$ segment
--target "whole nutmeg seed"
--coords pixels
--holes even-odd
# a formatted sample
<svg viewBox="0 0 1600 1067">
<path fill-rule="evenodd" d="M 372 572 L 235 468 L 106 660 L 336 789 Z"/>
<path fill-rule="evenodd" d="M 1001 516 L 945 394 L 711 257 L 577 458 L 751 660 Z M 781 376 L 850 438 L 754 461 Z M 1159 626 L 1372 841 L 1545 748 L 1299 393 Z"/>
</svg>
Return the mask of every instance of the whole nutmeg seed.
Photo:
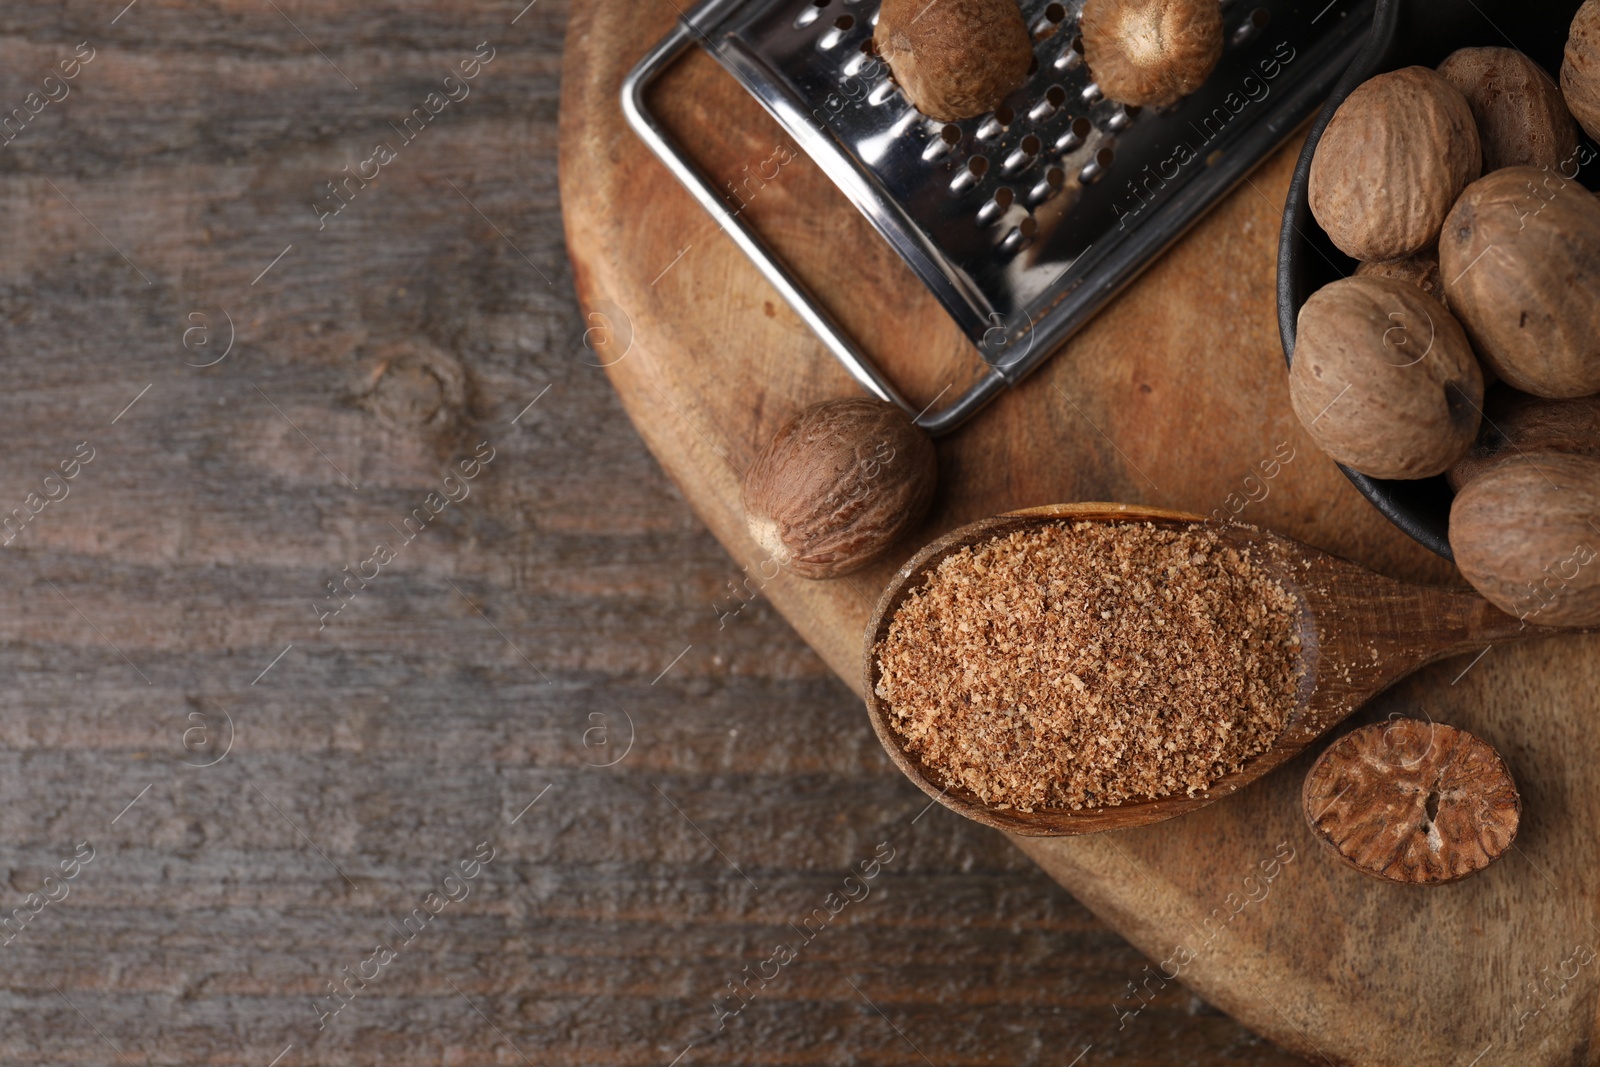
<svg viewBox="0 0 1600 1067">
<path fill-rule="evenodd" d="M 900 88 L 919 111 L 940 121 L 953 122 L 987 113 L 1000 105 L 1008 94 L 1026 82 L 1034 57 L 1032 42 L 1016 0 L 883 0 L 873 38 L 877 54 L 887 62 Z"/>
<path fill-rule="evenodd" d="M 781 428 L 747 472 L 743 484 L 743 502 L 750 534 L 777 564 L 809 579 L 843 576 L 870 563 L 924 518 L 936 488 L 937 465 L 934 447 L 928 436 L 898 406 L 873 399 L 852 398 L 821 403 L 803 411 Z"/>
<path fill-rule="evenodd" d="M 1458 491 L 1483 472 L 1502 463 L 1536 462 L 1541 453 L 1552 452 L 1600 457 L 1600 397 L 1548 400 L 1501 388 L 1490 392 L 1485 401 L 1483 423 L 1477 440 L 1470 451 L 1451 468 L 1447 475 L 1450 485 Z"/>
<path fill-rule="evenodd" d="M 1083 7 L 1080 26 L 1085 58 L 1096 83 L 1105 96 L 1124 105 L 1160 106 L 1172 103 L 1198 90 L 1216 66 L 1223 51 L 1223 22 L 1219 0 L 1089 0 Z"/>
<path fill-rule="evenodd" d="M 1589 135 L 1600 141 L 1600 0 L 1586 0 L 1572 22 L 1561 68 L 1561 86 L 1568 108 Z"/>
<path fill-rule="evenodd" d="M 1410 885 L 1438 885 L 1462 879 L 1486 868 L 1512 845 L 1520 822 L 1521 799 L 1504 761 L 1490 745 L 1466 731 L 1440 723 L 1400 718 L 1355 729 L 1334 743 L 1313 764 L 1302 789 L 1302 809 L 1312 833 L 1338 860 L 1374 878 Z"/>
<path fill-rule="evenodd" d="M 1485 173 L 1511 166 L 1557 167 L 1574 166 L 1578 143 L 1577 126 L 1556 83 L 1540 65 L 1514 49 L 1495 47 L 1458 49 L 1440 65 L 1437 72 L 1465 95 L 1476 121 L 1482 143 Z"/>
<path fill-rule="evenodd" d="M 1415 285 L 1428 295 L 1448 307 L 1440 272 L 1439 262 L 1436 252 L 1430 249 L 1402 259 L 1361 263 L 1354 274 L 1359 277 L 1370 276 L 1394 279 Z"/>
<path fill-rule="evenodd" d="M 1443 473 L 1471 446 L 1478 428 L 1483 390 L 1482 376 L 1464 332 L 1452 315 L 1413 284 L 1389 278 L 1367 276 L 1341 279 L 1314 293 L 1300 311 L 1290 376 L 1290 396 L 1295 413 L 1321 448 L 1336 461 L 1363 473 L 1379 478 L 1416 479 Z"/>
<path fill-rule="evenodd" d="M 1318 143 L 1309 175 L 1308 200 L 1315 219 L 1338 248 L 1355 259 L 1366 261 L 1392 260 L 1412 255 L 1434 244 L 1448 211 L 1467 184 L 1480 174 L 1482 155 L 1477 127 L 1467 100 L 1459 90 L 1429 68 L 1414 66 L 1376 76 L 1354 90 L 1338 108 Z"/>
<path fill-rule="evenodd" d="M 1497 171 L 1470 184 L 1450 213 L 1440 240 L 1440 263 L 1450 307 L 1465 326 L 1481 359 L 1504 381 L 1522 391 L 1549 398 L 1577 397 L 1600 392 L 1600 231 L 1600 202 L 1582 187 L 1552 172 L 1517 166 Z"/>
<path fill-rule="evenodd" d="M 1478 475 L 1458 493 L 1452 505 L 1449 538 L 1458 568 L 1470 584 L 1495 606 L 1526 621 L 1543 625 L 1586 626 L 1600 624 L 1600 563 L 1595 562 L 1600 539 L 1600 458 L 1545 452 L 1516 463 L 1501 463 Z"/>
</svg>

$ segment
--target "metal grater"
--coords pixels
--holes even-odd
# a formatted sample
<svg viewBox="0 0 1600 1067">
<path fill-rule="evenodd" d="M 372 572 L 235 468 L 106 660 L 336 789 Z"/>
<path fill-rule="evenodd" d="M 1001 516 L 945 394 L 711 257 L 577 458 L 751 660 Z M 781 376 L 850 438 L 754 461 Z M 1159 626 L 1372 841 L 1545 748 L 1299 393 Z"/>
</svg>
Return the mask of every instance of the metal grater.
<svg viewBox="0 0 1600 1067">
<path fill-rule="evenodd" d="M 1315 111 L 1360 50 L 1376 0 L 1222 0 L 1227 36 L 1223 57 L 1203 88 L 1190 97 L 1162 110 L 1126 108 L 1104 98 L 1090 76 L 1076 27 L 1082 4 L 1020 0 L 1035 39 L 1036 65 L 1027 83 L 991 114 L 949 125 L 928 118 L 909 105 L 870 46 L 880 0 L 707 0 L 680 19 L 673 30 L 625 80 L 621 102 L 632 127 L 749 256 L 858 382 L 880 398 L 897 403 L 935 436 L 954 429 L 1007 387 L 1023 379 Z M 700 43 L 749 91 L 869 220 L 943 304 L 988 366 L 978 382 L 946 407 L 917 413 L 735 211 L 726 193 L 705 177 L 660 126 L 644 100 L 653 80 L 688 47 Z"/>
</svg>

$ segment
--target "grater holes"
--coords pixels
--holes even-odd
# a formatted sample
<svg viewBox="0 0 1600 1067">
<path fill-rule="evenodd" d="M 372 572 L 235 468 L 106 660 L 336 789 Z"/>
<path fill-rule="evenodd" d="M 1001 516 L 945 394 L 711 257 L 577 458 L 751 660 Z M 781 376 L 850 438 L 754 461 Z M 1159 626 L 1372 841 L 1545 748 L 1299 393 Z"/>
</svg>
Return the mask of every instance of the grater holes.
<svg viewBox="0 0 1600 1067">
<path fill-rule="evenodd" d="M 842 44 L 857 26 L 857 19 L 853 14 L 842 13 L 833 19 L 831 24 L 815 43 L 818 50 L 828 52 Z M 813 12 L 812 21 L 816 20 L 831 1 L 823 2 L 812 0 L 812 6 L 809 10 Z M 856 57 L 852 57 L 852 62 L 861 62 Z"/>
<path fill-rule="evenodd" d="M 1244 43 L 1255 36 L 1271 22 L 1271 14 L 1267 9 L 1259 7 L 1251 12 L 1249 16 L 1234 32 L 1232 36 L 1232 43 L 1236 45 Z"/>
<path fill-rule="evenodd" d="M 976 220 L 980 227 L 987 227 L 995 222 L 1009 210 L 1015 201 L 1015 193 L 1010 187 L 1002 187 L 995 191 L 994 196 L 981 207 L 977 213 Z"/>
<path fill-rule="evenodd" d="M 1051 85 L 1040 100 L 1030 111 L 1028 116 L 1031 121 L 1037 122 L 1045 120 L 1060 111 L 1065 104 L 1068 96 L 1067 92 L 1061 85 Z"/>
<path fill-rule="evenodd" d="M 817 49 L 824 51 L 829 51 L 838 46 L 849 32 L 854 28 L 855 20 L 853 16 L 847 15 L 842 15 L 817 39 Z"/>
<path fill-rule="evenodd" d="M 1083 59 L 1084 48 L 1081 35 L 1073 38 L 1054 61 L 1053 66 L 1057 71 L 1066 71 L 1081 63 Z"/>
<path fill-rule="evenodd" d="M 1113 148 L 1109 146 L 1104 146 L 1097 152 L 1094 159 L 1084 167 L 1079 176 L 1082 183 L 1089 184 L 1099 180 L 1114 161 L 1115 155 Z"/>
<path fill-rule="evenodd" d="M 1041 17 L 1035 24 L 1033 36 L 1036 43 L 1053 37 L 1058 31 L 1060 24 L 1066 20 L 1066 9 L 1061 3 L 1049 3 Z"/>
<path fill-rule="evenodd" d="M 1120 132 L 1128 128 L 1131 124 L 1133 119 L 1139 114 L 1140 110 L 1136 105 L 1121 108 L 1106 121 L 1107 128 L 1113 132 Z"/>
<path fill-rule="evenodd" d="M 1093 130 L 1092 124 L 1088 118 L 1080 116 L 1074 119 L 1069 129 L 1058 138 L 1055 147 L 1058 152 L 1071 152 L 1082 146 Z"/>
<path fill-rule="evenodd" d="M 1015 121 L 1015 111 L 1008 105 L 1002 104 L 980 125 L 975 135 L 979 140 L 986 140 L 996 137 L 1000 134 Z"/>
<path fill-rule="evenodd" d="M 952 181 L 950 187 L 952 193 L 960 194 L 968 191 L 976 186 L 989 170 L 989 159 L 981 154 L 970 157 L 965 168 L 961 170 Z"/>
<path fill-rule="evenodd" d="M 1022 139 L 1018 147 L 1007 157 L 1001 169 L 1007 174 L 1016 174 L 1028 168 L 1035 160 L 1043 147 L 1040 137 L 1030 134 Z"/>
<path fill-rule="evenodd" d="M 1029 191 L 1027 198 L 1029 203 L 1034 206 L 1041 204 L 1057 195 L 1065 187 L 1066 177 L 1066 171 L 1061 166 L 1051 166 L 1044 177 Z"/>
<path fill-rule="evenodd" d="M 795 29 L 803 29 L 816 22 L 825 8 L 829 6 L 830 0 L 813 0 L 801 12 L 796 18 L 793 25 Z"/>
<path fill-rule="evenodd" d="M 867 75 L 872 78 L 882 66 L 876 58 L 863 50 L 852 53 L 846 58 L 841 67 L 841 73 L 846 77 L 854 77 L 871 68 L 873 72 Z"/>
<path fill-rule="evenodd" d="M 961 142 L 962 134 L 960 127 L 954 124 L 945 124 L 939 129 L 937 137 L 930 138 L 929 142 L 922 152 L 922 159 L 927 162 L 931 162 L 953 150 Z"/>
<path fill-rule="evenodd" d="M 1037 220 L 1030 216 L 1021 221 L 1018 226 L 1012 229 L 1001 242 L 1001 251 L 1007 254 L 1013 254 L 1022 250 L 1032 243 L 1037 236 L 1039 228 Z"/>
</svg>

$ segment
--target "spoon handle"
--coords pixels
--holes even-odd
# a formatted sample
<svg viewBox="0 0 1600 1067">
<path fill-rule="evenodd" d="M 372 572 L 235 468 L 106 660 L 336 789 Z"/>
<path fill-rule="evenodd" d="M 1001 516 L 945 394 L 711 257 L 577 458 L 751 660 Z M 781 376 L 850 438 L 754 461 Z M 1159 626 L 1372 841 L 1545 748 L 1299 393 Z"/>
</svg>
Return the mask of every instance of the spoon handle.
<svg viewBox="0 0 1600 1067">
<path fill-rule="evenodd" d="M 1293 741 L 1306 744 L 1338 723 L 1382 691 L 1423 666 L 1455 655 L 1484 652 L 1495 644 L 1549 636 L 1553 631 L 1502 612 L 1470 589 L 1423 587 L 1397 581 L 1327 556 L 1312 561 L 1298 583 L 1313 617 L 1315 632 L 1302 638 L 1316 643 L 1313 676 L 1302 683 L 1312 687 L 1297 726 L 1289 732 Z"/>
</svg>

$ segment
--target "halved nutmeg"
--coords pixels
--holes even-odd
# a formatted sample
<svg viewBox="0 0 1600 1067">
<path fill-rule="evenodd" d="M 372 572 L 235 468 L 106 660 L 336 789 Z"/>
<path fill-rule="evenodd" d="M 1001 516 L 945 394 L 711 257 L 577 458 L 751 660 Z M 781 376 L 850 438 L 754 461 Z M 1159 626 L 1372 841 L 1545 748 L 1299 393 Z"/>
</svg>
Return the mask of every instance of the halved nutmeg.
<svg viewBox="0 0 1600 1067">
<path fill-rule="evenodd" d="M 1314 835 L 1341 861 L 1372 877 L 1405 884 L 1436 885 L 1462 879 L 1484 869 L 1512 845 L 1520 821 L 1520 797 L 1504 761 L 1490 745 L 1466 731 L 1440 723 L 1401 718 L 1356 729 L 1330 746 L 1313 765 L 1303 785 L 1302 800 L 1305 817 Z"/>
</svg>

